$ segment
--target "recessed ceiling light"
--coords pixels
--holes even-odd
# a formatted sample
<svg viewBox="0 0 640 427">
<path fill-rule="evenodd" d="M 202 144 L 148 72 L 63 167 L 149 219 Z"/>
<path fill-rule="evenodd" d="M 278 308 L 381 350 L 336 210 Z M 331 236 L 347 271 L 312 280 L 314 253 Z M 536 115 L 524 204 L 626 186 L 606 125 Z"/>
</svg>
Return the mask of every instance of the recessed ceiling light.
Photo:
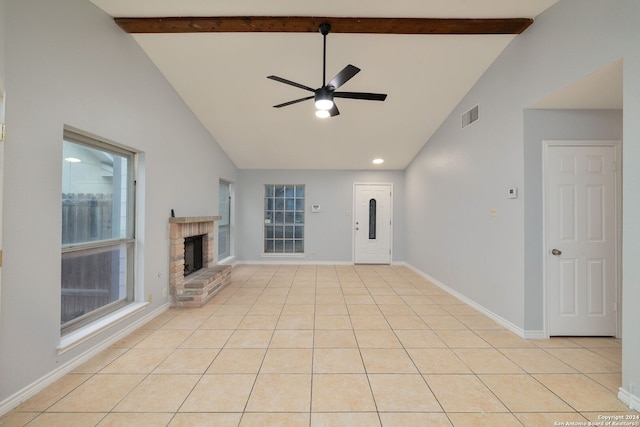
<svg viewBox="0 0 640 427">
<path fill-rule="evenodd" d="M 382 164 L 384 161 L 385 160 L 381 158 L 377 158 L 373 160 L 372 163 L 378 165 L 378 164 Z"/>
<path fill-rule="evenodd" d="M 72 157 L 68 157 L 63 159 L 66 161 L 72 163 L 76 163 L 81 162 L 81 160 L 77 158 Z"/>
</svg>

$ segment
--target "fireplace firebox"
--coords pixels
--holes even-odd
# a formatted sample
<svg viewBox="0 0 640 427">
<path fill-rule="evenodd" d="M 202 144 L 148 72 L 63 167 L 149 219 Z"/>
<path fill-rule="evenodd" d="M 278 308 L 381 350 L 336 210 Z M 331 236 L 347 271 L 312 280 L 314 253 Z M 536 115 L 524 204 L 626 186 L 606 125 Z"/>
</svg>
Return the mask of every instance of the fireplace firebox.
<svg viewBox="0 0 640 427">
<path fill-rule="evenodd" d="M 184 276 L 187 276 L 203 268 L 203 241 L 204 235 L 199 235 L 195 236 L 185 237 L 184 242 Z"/>
</svg>

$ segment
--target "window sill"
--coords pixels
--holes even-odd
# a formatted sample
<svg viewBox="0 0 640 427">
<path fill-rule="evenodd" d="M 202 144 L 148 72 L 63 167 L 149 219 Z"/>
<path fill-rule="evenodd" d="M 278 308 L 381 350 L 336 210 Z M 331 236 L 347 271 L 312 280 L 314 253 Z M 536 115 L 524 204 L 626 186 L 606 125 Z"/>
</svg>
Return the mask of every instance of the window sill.
<svg viewBox="0 0 640 427">
<path fill-rule="evenodd" d="M 260 256 L 264 257 L 285 258 L 306 258 L 306 254 L 302 253 L 264 253 Z"/>
<path fill-rule="evenodd" d="M 143 303 L 133 303 L 98 320 L 83 328 L 79 329 L 61 337 L 59 346 L 57 348 L 58 354 L 62 354 L 83 343 L 112 326 L 126 319 L 143 310 L 149 303 L 145 302 Z"/>
</svg>

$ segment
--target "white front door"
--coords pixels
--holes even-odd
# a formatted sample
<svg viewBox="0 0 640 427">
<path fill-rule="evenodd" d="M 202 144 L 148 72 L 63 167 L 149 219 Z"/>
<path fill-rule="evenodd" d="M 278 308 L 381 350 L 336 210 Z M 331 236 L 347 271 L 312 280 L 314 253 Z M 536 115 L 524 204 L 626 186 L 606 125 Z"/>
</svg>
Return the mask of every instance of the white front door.
<svg viewBox="0 0 640 427">
<path fill-rule="evenodd" d="M 355 206 L 354 225 L 354 263 L 359 264 L 391 264 L 391 240 L 392 184 L 355 184 L 354 189 Z"/>
<path fill-rule="evenodd" d="M 546 257 L 548 304 L 548 335 L 599 336 L 615 336 L 617 332 L 617 294 L 619 275 L 620 189 L 620 148 L 618 142 L 562 141 L 547 141 L 545 145 L 545 189 Z"/>
</svg>

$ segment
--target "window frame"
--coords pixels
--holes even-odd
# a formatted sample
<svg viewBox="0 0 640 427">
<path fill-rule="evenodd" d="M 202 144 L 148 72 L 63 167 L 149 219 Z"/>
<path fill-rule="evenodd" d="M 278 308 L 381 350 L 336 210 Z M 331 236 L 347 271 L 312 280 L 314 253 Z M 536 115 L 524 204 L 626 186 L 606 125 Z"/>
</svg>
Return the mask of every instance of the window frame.
<svg viewBox="0 0 640 427">
<path fill-rule="evenodd" d="M 66 336 L 86 326 L 99 321 L 118 310 L 135 302 L 136 293 L 135 288 L 137 239 L 136 238 L 136 188 L 138 169 L 138 153 L 97 136 L 91 135 L 65 126 L 62 141 L 71 143 L 122 157 L 127 158 L 126 203 L 126 220 L 124 237 L 103 239 L 79 243 L 61 244 L 61 260 L 66 255 L 88 253 L 96 253 L 110 249 L 125 250 L 126 264 L 125 280 L 126 286 L 125 297 L 109 303 L 66 322 L 60 324 L 61 336 Z M 62 299 L 62 289 L 63 283 L 61 278 L 60 294 Z"/>
<path fill-rule="evenodd" d="M 219 179 L 219 195 L 218 199 L 219 207 L 219 214 L 222 219 L 218 222 L 217 245 L 217 260 L 219 261 L 224 260 L 233 256 L 232 243 L 232 215 L 233 193 L 232 182 L 224 179 Z M 228 223 L 223 224 L 222 220 L 225 217 L 221 209 L 223 207 L 220 203 L 220 189 L 224 184 L 228 190 L 228 198 L 226 206 L 227 207 Z M 220 245 L 222 241 L 221 235 L 226 229 L 227 237 L 225 240 L 227 247 L 227 252 L 223 254 L 220 250 Z"/>
<path fill-rule="evenodd" d="M 306 224 L 305 211 L 306 185 L 302 184 L 264 184 L 263 189 L 263 229 L 262 250 L 263 256 L 305 256 L 305 244 Z M 269 227 L 283 227 L 281 236 L 277 237 L 274 229 L 274 236 L 268 236 L 267 231 Z M 283 188 L 283 197 L 276 197 L 275 192 L 277 187 Z M 282 209 L 277 209 L 275 199 L 282 199 Z M 286 222 L 287 213 L 293 213 L 293 222 Z M 287 227 L 292 227 L 293 237 L 287 237 Z M 281 214 L 282 222 L 274 222 L 277 213 Z M 282 247 L 282 251 L 276 251 L 276 242 L 281 242 Z M 293 209 L 287 209 L 287 201 L 292 199 Z M 292 241 L 291 250 L 287 252 L 287 241 Z M 287 189 L 293 189 L 293 196 L 287 196 Z M 302 222 L 296 222 L 297 214 L 301 214 Z M 273 249 L 268 251 L 268 242 L 273 242 Z M 297 237 L 297 228 L 301 229 L 302 233 L 301 237 Z M 269 196 L 268 191 L 269 187 L 273 189 L 273 195 Z M 269 198 L 273 199 L 273 204 L 269 210 Z M 301 189 L 301 197 L 298 196 L 299 189 Z M 302 250 L 297 250 L 299 244 Z M 300 206 L 298 206 L 298 201 L 301 201 Z"/>
</svg>

